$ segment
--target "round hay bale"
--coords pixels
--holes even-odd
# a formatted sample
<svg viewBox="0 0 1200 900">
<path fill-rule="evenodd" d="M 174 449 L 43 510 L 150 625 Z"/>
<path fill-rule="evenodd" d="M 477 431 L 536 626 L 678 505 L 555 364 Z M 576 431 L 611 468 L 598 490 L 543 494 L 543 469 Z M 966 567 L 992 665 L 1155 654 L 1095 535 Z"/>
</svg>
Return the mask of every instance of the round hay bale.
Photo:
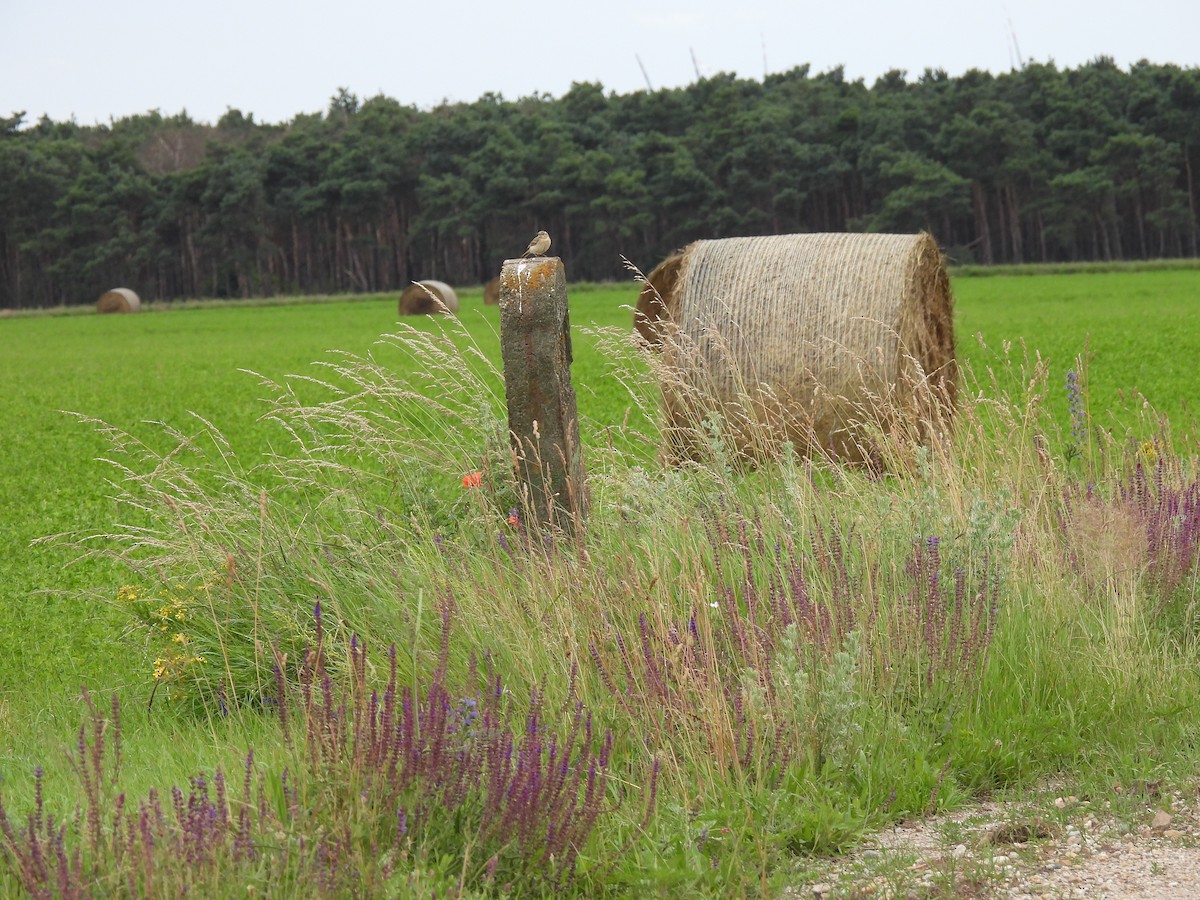
<svg viewBox="0 0 1200 900">
<path fill-rule="evenodd" d="M 705 419 L 717 412 L 738 450 L 752 457 L 777 451 L 786 439 L 799 451 L 849 461 L 879 462 L 878 436 L 888 432 L 923 441 L 952 414 L 957 373 L 952 321 L 952 298 L 943 256 L 931 235 L 845 234 L 802 234 L 697 241 L 683 250 L 675 285 L 664 294 L 665 320 L 656 324 L 665 334 L 661 364 L 669 435 L 684 436 L 683 447 L 702 446 Z"/>
<path fill-rule="evenodd" d="M 140 298 L 134 291 L 126 288 L 115 288 L 102 294 L 97 303 L 97 311 L 102 314 L 113 313 L 135 313 L 140 311 Z"/>
<path fill-rule="evenodd" d="M 403 292 L 399 300 L 399 315 L 458 314 L 460 307 L 459 300 L 454 289 L 446 283 L 435 280 L 425 280 L 409 285 Z"/>
<path fill-rule="evenodd" d="M 500 277 L 498 276 L 488 281 L 484 286 L 483 299 L 485 305 L 498 305 L 500 294 Z"/>
<path fill-rule="evenodd" d="M 678 278 L 683 259 L 683 251 L 677 251 L 654 267 L 649 274 L 637 300 L 634 316 L 634 326 L 651 347 L 656 349 L 660 347 L 664 338 L 663 327 L 664 321 L 671 319 L 668 308 L 674 304 L 670 299 L 678 283 Z"/>
</svg>

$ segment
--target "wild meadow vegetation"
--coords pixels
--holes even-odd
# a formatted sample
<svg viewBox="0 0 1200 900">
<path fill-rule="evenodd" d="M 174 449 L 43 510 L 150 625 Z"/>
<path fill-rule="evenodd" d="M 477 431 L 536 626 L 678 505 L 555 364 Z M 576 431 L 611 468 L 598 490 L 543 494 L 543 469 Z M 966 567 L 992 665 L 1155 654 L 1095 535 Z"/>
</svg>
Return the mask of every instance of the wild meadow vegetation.
<svg viewBox="0 0 1200 900">
<path fill-rule="evenodd" d="M 132 316 L 17 317 L 0 322 L 0 414 L 6 445 L 0 491 L 0 894 L 46 896 L 318 896 L 769 895 L 803 884 L 819 861 L 880 826 L 1056 778 L 1102 791 L 1143 779 L 1193 779 L 1197 762 L 1200 494 L 1189 371 L 1200 341 L 1195 304 L 1200 270 L 956 278 L 957 329 L 963 375 L 955 426 L 920 446 L 879 434 L 881 469 L 851 469 L 787 452 L 747 468 L 714 420 L 700 423 L 702 458 L 679 466 L 662 463 L 655 365 L 628 342 L 633 287 L 572 291 L 575 367 L 592 505 L 580 540 L 540 531 L 517 500 L 507 447 L 495 311 L 468 294 L 460 321 L 395 321 L 395 296 L 311 305 L 176 310 Z"/>
</svg>

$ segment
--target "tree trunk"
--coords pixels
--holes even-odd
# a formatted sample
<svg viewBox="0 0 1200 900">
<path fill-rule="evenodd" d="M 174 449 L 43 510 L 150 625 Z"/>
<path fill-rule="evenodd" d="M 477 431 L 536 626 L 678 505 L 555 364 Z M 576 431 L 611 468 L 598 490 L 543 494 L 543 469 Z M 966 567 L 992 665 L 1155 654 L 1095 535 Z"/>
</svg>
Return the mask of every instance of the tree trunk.
<svg viewBox="0 0 1200 900">
<path fill-rule="evenodd" d="M 1012 263 L 1011 249 L 1009 245 L 1009 236 L 1007 224 L 1007 207 L 1006 198 L 1002 187 L 998 185 L 995 189 L 995 202 L 994 207 L 997 212 L 998 240 L 998 257 L 1001 263 Z"/>
<path fill-rule="evenodd" d="M 292 283 L 296 289 L 299 289 L 301 278 L 301 255 L 300 240 L 298 224 L 294 215 L 290 217 L 291 223 L 291 273 Z"/>
<path fill-rule="evenodd" d="M 1099 213 L 1095 213 L 1095 224 L 1093 230 L 1093 258 L 1100 258 L 1101 246 L 1103 249 L 1103 258 L 1107 261 L 1112 261 L 1112 255 L 1107 224 Z"/>
<path fill-rule="evenodd" d="M 190 296 L 197 298 L 200 294 L 200 265 L 194 241 L 194 236 L 191 229 L 184 223 L 188 261 L 188 279 Z"/>
<path fill-rule="evenodd" d="M 1144 259 L 1149 257 L 1148 249 L 1146 244 L 1144 211 L 1141 200 L 1140 190 L 1134 195 L 1134 216 L 1138 246 L 1139 258 Z"/>
<path fill-rule="evenodd" d="M 985 265 L 991 265 L 995 263 L 988 220 L 986 196 L 982 183 L 978 181 L 972 181 L 972 191 L 973 205 L 976 223 L 976 231 L 981 250 L 981 262 Z"/>
<path fill-rule="evenodd" d="M 1013 262 L 1019 264 L 1024 262 L 1023 237 L 1021 226 L 1018 199 L 1015 187 L 1010 184 L 1006 189 L 1008 200 L 1007 204 L 1010 236 L 1012 250 Z"/>
<path fill-rule="evenodd" d="M 353 234 L 350 222 L 342 220 L 341 224 L 344 231 L 344 240 L 346 267 L 350 287 L 357 292 L 362 293 L 367 291 L 367 280 L 360 256 L 353 243 Z"/>
<path fill-rule="evenodd" d="M 1191 252 L 1192 257 L 1200 256 L 1200 248 L 1198 248 L 1197 221 L 1193 175 L 1190 158 L 1190 147 L 1186 141 L 1183 146 L 1183 155 L 1185 167 L 1186 181 L 1189 211 L 1191 215 L 1190 220 Z"/>
<path fill-rule="evenodd" d="M 386 289 L 396 289 L 405 283 L 405 233 L 403 225 L 402 204 L 397 202 L 393 198 L 391 214 L 392 228 L 391 241 L 392 245 L 391 260 L 391 269 L 386 285 Z"/>
</svg>

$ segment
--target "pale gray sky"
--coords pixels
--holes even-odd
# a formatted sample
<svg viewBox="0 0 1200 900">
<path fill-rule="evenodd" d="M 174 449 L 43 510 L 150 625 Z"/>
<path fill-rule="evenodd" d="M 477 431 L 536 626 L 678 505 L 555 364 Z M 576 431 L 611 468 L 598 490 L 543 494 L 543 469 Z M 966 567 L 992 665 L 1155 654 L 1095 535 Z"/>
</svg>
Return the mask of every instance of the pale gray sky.
<svg viewBox="0 0 1200 900">
<path fill-rule="evenodd" d="M 365 98 L 380 93 L 425 109 L 445 99 L 469 102 L 490 91 L 511 99 L 536 93 L 562 95 L 573 81 L 600 81 L 609 91 L 628 92 L 646 87 L 638 56 L 654 88 L 682 85 L 725 70 L 755 78 L 808 62 L 814 73 L 843 64 L 849 78 L 873 79 L 892 68 L 907 70 L 911 79 L 930 66 L 958 75 L 971 68 L 1005 72 L 1016 63 L 1013 34 L 1022 57 L 1072 68 L 1104 53 L 1125 67 L 1140 59 L 1200 67 L 1200 0 L 930 0 L 910 3 L 893 0 L 688 0 L 613 0 L 585 3 L 543 1 L 540 9 L 498 0 L 398 0 L 394 2 L 282 0 L 0 0 L 0 116 L 25 109 L 31 122 L 43 115 L 90 124 L 155 109 L 168 116 L 185 109 L 196 121 L 215 122 L 230 106 L 254 115 L 258 122 L 277 122 L 324 109 L 340 86 Z"/>
</svg>

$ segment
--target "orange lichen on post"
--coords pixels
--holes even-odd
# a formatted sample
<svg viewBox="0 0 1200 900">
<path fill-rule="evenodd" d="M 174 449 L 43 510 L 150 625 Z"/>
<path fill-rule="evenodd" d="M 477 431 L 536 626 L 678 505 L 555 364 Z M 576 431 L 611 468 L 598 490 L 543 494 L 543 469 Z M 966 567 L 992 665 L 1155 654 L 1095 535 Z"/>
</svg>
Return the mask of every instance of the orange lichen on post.
<svg viewBox="0 0 1200 900">
<path fill-rule="evenodd" d="M 500 276 L 501 298 L 505 291 L 540 290 L 553 278 L 562 265 L 561 260 L 556 257 L 538 257 L 530 259 L 507 260 Z"/>
</svg>

